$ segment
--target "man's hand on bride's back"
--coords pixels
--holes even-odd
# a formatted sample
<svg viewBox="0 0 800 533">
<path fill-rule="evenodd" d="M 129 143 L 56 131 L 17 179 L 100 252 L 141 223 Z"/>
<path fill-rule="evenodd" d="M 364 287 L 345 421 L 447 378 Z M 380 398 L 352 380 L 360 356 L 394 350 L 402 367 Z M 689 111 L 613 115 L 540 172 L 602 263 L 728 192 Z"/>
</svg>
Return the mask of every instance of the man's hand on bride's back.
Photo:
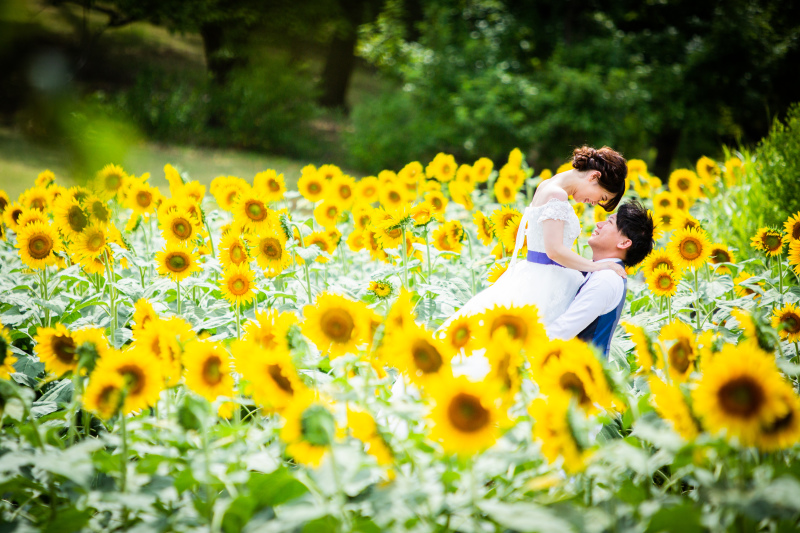
<svg viewBox="0 0 800 533">
<path fill-rule="evenodd" d="M 609 261 L 609 262 L 596 263 L 600 266 L 599 270 L 611 270 L 623 278 L 627 278 L 627 273 L 624 267 L 620 264 L 616 262 Z"/>
</svg>

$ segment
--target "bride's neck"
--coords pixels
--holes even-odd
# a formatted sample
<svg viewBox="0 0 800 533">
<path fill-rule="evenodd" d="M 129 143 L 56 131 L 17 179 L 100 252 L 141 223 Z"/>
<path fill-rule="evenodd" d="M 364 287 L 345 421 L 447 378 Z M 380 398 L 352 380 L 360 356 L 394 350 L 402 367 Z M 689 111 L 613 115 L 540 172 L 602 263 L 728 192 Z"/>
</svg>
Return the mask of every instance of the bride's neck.
<svg viewBox="0 0 800 533">
<path fill-rule="evenodd" d="M 569 196 L 573 196 L 577 189 L 579 181 L 581 178 L 574 170 L 555 176 L 553 179 L 553 184 L 563 189 Z"/>
</svg>

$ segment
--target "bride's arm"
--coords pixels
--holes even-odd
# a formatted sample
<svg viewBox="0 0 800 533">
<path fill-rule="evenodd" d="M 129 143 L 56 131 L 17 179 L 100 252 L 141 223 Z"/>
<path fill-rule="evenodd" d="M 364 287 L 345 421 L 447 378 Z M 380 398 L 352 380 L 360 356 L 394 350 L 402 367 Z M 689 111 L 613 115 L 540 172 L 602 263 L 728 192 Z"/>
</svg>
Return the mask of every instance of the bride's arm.
<svg viewBox="0 0 800 533">
<path fill-rule="evenodd" d="M 592 272 L 600 270 L 609 269 L 613 270 L 623 277 L 627 277 L 624 268 L 616 262 L 604 262 L 596 263 L 581 256 L 563 244 L 563 234 L 565 221 L 561 220 L 547 219 L 542 222 L 545 251 L 547 255 L 550 259 L 567 268 L 587 272 Z"/>
</svg>

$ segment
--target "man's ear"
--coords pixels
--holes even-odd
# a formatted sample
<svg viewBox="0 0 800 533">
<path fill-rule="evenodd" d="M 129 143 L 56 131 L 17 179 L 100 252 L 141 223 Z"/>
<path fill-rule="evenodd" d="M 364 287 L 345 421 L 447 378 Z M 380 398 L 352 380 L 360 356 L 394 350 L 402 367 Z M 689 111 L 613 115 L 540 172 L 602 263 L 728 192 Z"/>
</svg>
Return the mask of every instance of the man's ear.
<svg viewBox="0 0 800 533">
<path fill-rule="evenodd" d="M 617 243 L 616 247 L 619 249 L 627 249 L 632 246 L 632 240 L 630 239 L 625 239 Z"/>
</svg>

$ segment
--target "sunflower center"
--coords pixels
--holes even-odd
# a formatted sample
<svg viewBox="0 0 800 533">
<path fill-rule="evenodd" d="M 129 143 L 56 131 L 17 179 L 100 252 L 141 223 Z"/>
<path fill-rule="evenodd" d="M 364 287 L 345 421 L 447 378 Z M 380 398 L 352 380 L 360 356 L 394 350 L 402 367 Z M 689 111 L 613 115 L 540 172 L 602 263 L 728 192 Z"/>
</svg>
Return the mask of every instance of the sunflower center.
<svg viewBox="0 0 800 533">
<path fill-rule="evenodd" d="M 115 174 L 111 174 L 106 176 L 105 183 L 107 189 L 111 191 L 116 191 L 121 185 L 122 180 L 120 175 Z"/>
<path fill-rule="evenodd" d="M 308 191 L 312 194 L 316 194 L 320 193 L 322 189 L 320 184 L 316 182 L 312 182 L 308 184 Z"/>
<path fill-rule="evenodd" d="M 271 191 L 276 192 L 280 191 L 281 188 L 279 183 L 275 180 L 270 180 L 268 186 Z"/>
<path fill-rule="evenodd" d="M 82 231 L 86 226 L 88 221 L 86 216 L 82 209 L 78 206 L 72 206 L 69 210 L 67 214 L 67 220 L 70 227 L 73 231 L 78 232 Z"/>
<path fill-rule="evenodd" d="M 443 175 L 449 175 L 451 171 L 451 169 L 450 165 L 446 164 L 442 166 L 441 169 Z"/>
<path fill-rule="evenodd" d="M 108 211 L 105 207 L 101 202 L 94 202 L 91 207 L 91 211 L 93 215 L 97 219 L 102 222 L 108 222 Z"/>
<path fill-rule="evenodd" d="M 794 240 L 800 240 L 800 220 L 793 225 L 791 233 L 793 241 Z"/>
<path fill-rule="evenodd" d="M 473 395 L 462 392 L 453 397 L 448 407 L 448 419 L 455 428 L 463 432 L 472 433 L 480 430 L 487 426 L 490 422 L 490 412 L 482 406 L 479 398 Z"/>
<path fill-rule="evenodd" d="M 765 400 L 765 392 L 760 385 L 754 379 L 749 376 L 743 376 L 729 381 L 718 390 L 718 398 L 723 409 L 728 414 L 743 418 L 748 418 L 754 415 L 759 411 Z"/>
<path fill-rule="evenodd" d="M 440 369 L 443 363 L 441 355 L 438 351 L 431 343 L 424 339 L 418 339 L 414 341 L 411 352 L 416 368 L 420 370 L 424 373 L 435 373 Z"/>
<path fill-rule="evenodd" d="M 237 296 L 241 296 L 247 292 L 249 288 L 248 280 L 242 277 L 235 277 L 229 281 L 228 286 L 230 292 Z"/>
<path fill-rule="evenodd" d="M 726 251 L 722 250 L 716 250 L 712 257 L 712 261 L 716 264 L 726 262 L 730 262 L 730 256 Z"/>
<path fill-rule="evenodd" d="M 453 345 L 459 348 L 464 347 L 468 342 L 470 338 L 470 331 L 468 327 L 462 326 L 455 331 L 453 337 Z"/>
<path fill-rule="evenodd" d="M 567 371 L 562 374 L 559 379 L 559 384 L 563 390 L 572 394 L 577 400 L 580 405 L 589 405 L 591 402 L 587 394 L 582 380 L 573 372 Z"/>
<path fill-rule="evenodd" d="M 401 238 L 402 233 L 402 229 L 400 228 L 395 228 L 390 230 L 386 231 L 387 235 L 393 239 L 396 239 Z"/>
<path fill-rule="evenodd" d="M 662 208 L 667 208 L 671 206 L 671 202 L 669 199 L 665 198 L 664 198 L 659 201 L 659 206 L 664 207 Z"/>
<path fill-rule="evenodd" d="M 173 220 L 172 227 L 173 234 L 181 240 L 186 240 L 191 236 L 192 232 L 192 226 L 190 222 L 184 218 L 180 217 Z"/>
<path fill-rule="evenodd" d="M 692 347 L 687 339 L 680 339 L 669 351 L 669 356 L 670 364 L 681 374 L 686 372 L 691 362 L 690 357 L 692 353 Z"/>
<path fill-rule="evenodd" d="M 49 255 L 53 247 L 53 242 L 49 236 L 42 234 L 34 236 L 29 242 L 28 246 L 28 250 L 31 256 L 35 259 L 43 259 Z"/>
<path fill-rule="evenodd" d="M 353 331 L 355 326 L 353 318 L 345 309 L 337 308 L 331 308 L 322 315 L 321 322 L 321 327 L 324 334 L 334 342 L 342 344 L 350 341 L 352 337 Z"/>
<path fill-rule="evenodd" d="M 136 198 L 137 203 L 139 206 L 144 208 L 149 207 L 152 201 L 152 196 L 150 192 L 145 191 L 141 191 L 137 193 Z"/>
<path fill-rule="evenodd" d="M 700 256 L 702 249 L 699 243 L 692 239 L 687 239 L 680 243 L 680 251 L 683 258 L 691 260 L 695 259 Z"/>
<path fill-rule="evenodd" d="M 203 365 L 202 374 L 207 385 L 216 385 L 220 383 L 224 377 L 221 369 L 222 365 L 221 359 L 217 355 L 213 355 L 207 358 Z"/>
<path fill-rule="evenodd" d="M 292 385 L 290 381 L 283 375 L 282 370 L 280 366 L 276 364 L 271 364 L 267 366 L 267 371 L 269 375 L 280 389 L 290 394 L 294 393 Z"/>
<path fill-rule="evenodd" d="M 281 256 L 281 245 L 276 239 L 272 238 L 273 239 L 267 239 L 263 241 L 261 246 L 262 252 L 268 259 L 278 260 Z"/>
<path fill-rule="evenodd" d="M 782 240 L 780 235 L 772 234 L 767 234 L 764 238 L 764 245 L 769 251 L 773 251 L 778 249 L 782 247 Z"/>
<path fill-rule="evenodd" d="M 0 197 L 0 213 L 1 213 L 5 210 L 8 205 L 8 201 L 4 198 Z"/>
<path fill-rule="evenodd" d="M 676 183 L 677 187 L 683 191 L 687 191 L 690 187 L 690 185 L 691 185 L 689 180 L 685 178 L 680 178 Z"/>
<path fill-rule="evenodd" d="M 146 382 L 146 375 L 141 367 L 133 365 L 126 365 L 119 368 L 118 372 L 124 377 L 127 388 L 130 395 L 135 395 L 140 393 L 144 389 Z"/>
<path fill-rule="evenodd" d="M 784 315 L 781 319 L 781 324 L 788 333 L 792 334 L 800 332 L 800 316 L 791 313 Z"/>
<path fill-rule="evenodd" d="M 74 341 L 69 335 L 54 335 L 52 338 L 51 344 L 53 352 L 57 359 L 62 363 L 69 365 L 73 364 L 76 360 L 76 346 Z"/>
<path fill-rule="evenodd" d="M 185 254 L 179 253 L 172 253 L 167 257 L 166 264 L 168 269 L 173 272 L 181 272 L 185 270 L 189 267 L 189 263 L 188 259 Z"/>
<path fill-rule="evenodd" d="M 352 194 L 352 191 L 349 185 L 344 185 L 339 188 L 339 193 L 342 199 L 349 199 Z"/>
<path fill-rule="evenodd" d="M 103 233 L 95 232 L 90 234 L 86 240 L 86 245 L 89 250 L 93 252 L 97 252 L 103 247 L 105 243 L 105 239 Z"/>
<path fill-rule="evenodd" d="M 671 288 L 672 284 L 672 281 L 669 275 L 663 275 L 659 277 L 657 282 L 659 287 L 664 290 Z"/>
<path fill-rule="evenodd" d="M 257 221 L 261 221 L 265 219 L 267 215 L 266 207 L 260 201 L 254 200 L 250 200 L 246 203 L 245 210 L 248 217 L 252 220 Z"/>
<path fill-rule="evenodd" d="M 11 217 L 15 224 L 18 223 L 18 220 L 22 213 L 22 209 L 14 209 L 11 213 Z"/>
<path fill-rule="evenodd" d="M 510 337 L 514 340 L 524 341 L 527 336 L 527 327 L 521 318 L 513 315 L 504 315 L 496 319 L 491 328 L 491 337 L 501 327 L 505 327 Z"/>
<path fill-rule="evenodd" d="M 376 190 L 374 187 L 370 186 L 363 189 L 362 193 L 364 197 L 370 198 L 376 194 Z"/>
<path fill-rule="evenodd" d="M 244 261 L 246 255 L 244 250 L 241 244 L 237 243 L 231 246 L 229 254 L 232 262 L 236 264 L 239 264 Z"/>
<path fill-rule="evenodd" d="M 440 210 L 442 207 L 443 203 L 440 198 L 438 198 L 434 197 L 431 201 L 431 203 L 434 207 L 436 210 Z"/>
<path fill-rule="evenodd" d="M 389 200 L 392 202 L 396 202 L 394 203 L 400 202 L 401 198 L 400 194 L 396 191 L 391 191 L 389 194 Z"/>
<path fill-rule="evenodd" d="M 778 418 L 766 427 L 762 427 L 763 434 L 772 435 L 778 434 L 792 427 L 795 417 L 795 412 L 790 409 L 786 415 Z"/>
<path fill-rule="evenodd" d="M 120 403 L 120 390 L 116 387 L 112 385 L 108 385 L 101 390 L 98 399 L 98 406 L 100 411 L 109 412 L 116 410 Z"/>
</svg>

